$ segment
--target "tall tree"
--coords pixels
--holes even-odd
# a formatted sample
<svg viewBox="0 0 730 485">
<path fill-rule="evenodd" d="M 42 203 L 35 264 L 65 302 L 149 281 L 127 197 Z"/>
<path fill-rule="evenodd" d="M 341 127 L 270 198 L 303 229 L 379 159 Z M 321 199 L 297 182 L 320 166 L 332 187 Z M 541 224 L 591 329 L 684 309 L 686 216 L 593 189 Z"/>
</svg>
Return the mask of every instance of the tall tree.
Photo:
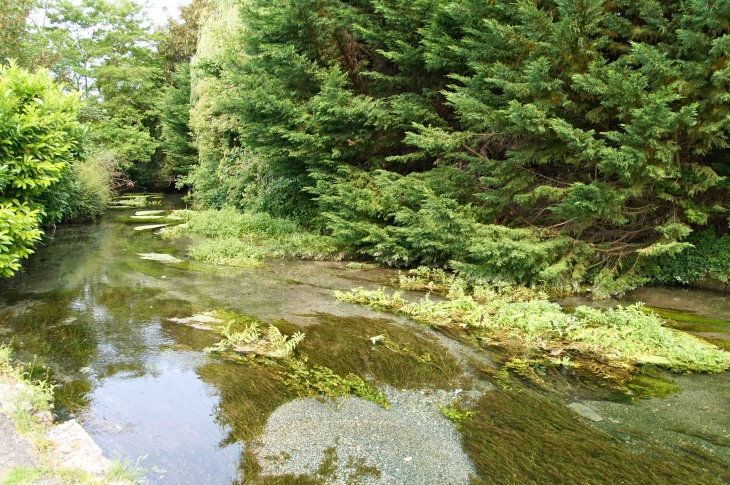
<svg viewBox="0 0 730 485">
<path fill-rule="evenodd" d="M 192 168 L 198 161 L 198 151 L 194 145 L 190 126 L 191 94 L 191 78 L 190 61 L 196 52 L 198 40 L 203 21 L 210 12 L 210 4 L 205 0 L 195 0 L 190 4 L 180 8 L 180 21 L 170 17 L 157 45 L 163 74 L 168 84 L 159 107 L 161 114 L 162 129 L 161 146 L 164 153 L 162 164 L 162 175 L 171 181 L 188 174 Z"/>
</svg>

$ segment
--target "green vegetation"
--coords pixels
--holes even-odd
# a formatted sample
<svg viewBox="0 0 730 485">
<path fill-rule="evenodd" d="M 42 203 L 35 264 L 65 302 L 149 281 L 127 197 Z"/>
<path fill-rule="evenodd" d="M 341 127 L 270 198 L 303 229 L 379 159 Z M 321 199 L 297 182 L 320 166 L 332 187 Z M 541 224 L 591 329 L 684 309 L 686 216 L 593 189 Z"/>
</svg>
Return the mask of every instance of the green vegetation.
<svg viewBox="0 0 730 485">
<path fill-rule="evenodd" d="M 0 141 L 0 263 L 0 277 L 8 277 L 18 270 L 20 260 L 31 255 L 33 244 L 41 238 L 40 224 L 53 224 L 61 220 L 73 192 L 69 186 L 73 181 L 68 172 L 81 153 L 82 127 L 78 120 L 79 101 L 77 95 L 66 93 L 54 83 L 48 72 L 42 70 L 32 73 L 10 63 L 8 67 L 0 65 Z"/>
<path fill-rule="evenodd" d="M 77 163 L 72 168 L 72 182 L 68 200 L 68 204 L 64 211 L 63 221 L 83 221 L 94 220 L 104 212 L 112 201 L 111 180 L 111 172 L 92 156 L 85 160 Z"/>
<path fill-rule="evenodd" d="M 338 258 L 336 247 L 331 243 L 331 238 L 306 231 L 296 221 L 274 217 L 266 213 L 239 212 L 231 208 L 225 208 L 220 210 L 190 211 L 175 211 L 176 216 L 186 221 L 185 225 L 172 228 L 166 228 L 163 232 L 163 237 L 170 238 L 179 237 L 185 233 L 204 237 L 188 248 L 190 257 L 197 260 L 236 266 L 257 266 L 261 264 L 265 256 L 280 257 L 294 257 L 310 259 Z"/>
<path fill-rule="evenodd" d="M 599 310 L 583 306 L 576 308 L 573 313 L 567 313 L 558 304 L 550 302 L 544 293 L 522 287 L 476 285 L 469 288 L 463 280 L 456 278 L 443 301 L 432 301 L 428 295 L 416 302 L 406 301 L 397 291 L 389 296 L 384 289 L 374 290 L 356 289 L 348 293 L 335 292 L 339 300 L 371 305 L 402 314 L 418 322 L 434 326 L 461 327 L 474 335 L 485 345 L 513 347 L 511 353 L 514 357 L 527 353 L 544 358 L 551 357 L 551 364 L 563 366 L 576 366 L 574 362 L 559 358 L 565 356 L 591 355 L 594 360 L 618 364 L 635 365 L 650 364 L 681 372 L 690 371 L 719 372 L 727 369 L 730 364 L 730 354 L 700 339 L 667 327 L 657 315 L 642 311 L 640 305 Z M 417 286 L 417 277 L 403 280 L 410 287 Z M 443 276 L 437 272 L 437 281 L 443 282 Z"/>
<path fill-rule="evenodd" d="M 283 358 L 291 355 L 296 347 L 304 339 L 305 333 L 297 332 L 289 336 L 283 335 L 277 327 L 270 325 L 263 331 L 260 322 L 252 320 L 240 331 L 232 330 L 233 321 L 229 321 L 220 331 L 224 339 L 208 349 L 209 351 L 220 352 L 232 351 L 275 358 Z"/>
<path fill-rule="evenodd" d="M 292 359 L 288 361 L 289 369 L 283 373 L 283 383 L 301 397 L 307 396 L 318 398 L 334 411 L 338 411 L 351 394 L 379 405 L 386 409 L 390 407 L 384 394 L 374 389 L 370 385 L 357 375 L 350 373 L 343 377 L 334 373 L 330 368 L 319 366 L 308 366 L 306 361 Z M 328 401 L 333 402 L 334 408 L 330 407 Z"/>
<path fill-rule="evenodd" d="M 706 484 L 720 484 L 730 479 L 727 467 L 723 462 L 690 446 L 670 452 L 645 437 L 629 436 L 622 439 L 608 435 L 577 418 L 565 406 L 534 393 L 495 390 L 482 396 L 472 408 L 474 415 L 464 419 L 460 428 L 463 436 L 465 450 L 475 465 L 478 475 L 475 484 L 559 483 L 569 485 L 590 483 L 601 484 L 628 483 L 661 485 L 669 483 Z M 643 441 L 640 452 L 628 451 L 623 440 L 631 442 L 635 439 Z"/>
<path fill-rule="evenodd" d="M 48 416 L 53 407 L 53 386 L 46 380 L 34 380 L 20 366 L 14 365 L 11 358 L 12 350 L 9 345 L 0 344 L 0 379 L 19 384 L 19 390 L 14 400 L 10 405 L 10 417 L 18 431 L 29 434 L 37 446 L 41 443 L 45 426 L 41 419 Z"/>
<path fill-rule="evenodd" d="M 204 208 L 225 206 L 295 217 L 330 233 L 340 250 L 394 266 L 448 266 L 468 276 L 517 284 L 546 284 L 562 290 L 590 290 L 599 298 L 656 279 L 655 271 L 643 272 L 657 258 L 671 258 L 692 246 L 691 233 L 709 227 L 722 234 L 727 231 L 727 140 L 724 39 L 728 31 L 727 12 L 718 4 L 694 1 L 541 2 L 525 4 L 505 1 L 333 2 L 255 0 L 238 5 L 218 0 L 210 7 L 218 13 L 203 22 L 197 54 L 191 64 L 191 127 L 197 139 L 201 160 L 183 180 L 194 188 L 195 202 Z"/>
</svg>

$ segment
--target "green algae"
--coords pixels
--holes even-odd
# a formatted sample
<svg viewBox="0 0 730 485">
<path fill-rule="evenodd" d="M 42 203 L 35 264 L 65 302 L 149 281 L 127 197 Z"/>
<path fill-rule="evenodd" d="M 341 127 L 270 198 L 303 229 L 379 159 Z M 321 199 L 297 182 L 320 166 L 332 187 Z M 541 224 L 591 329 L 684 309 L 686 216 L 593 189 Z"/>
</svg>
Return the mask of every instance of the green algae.
<svg viewBox="0 0 730 485">
<path fill-rule="evenodd" d="M 475 414 L 463 420 L 462 431 L 465 450 L 475 465 L 479 475 L 472 484 L 543 484 L 558 483 L 566 485 L 591 484 L 609 484 L 664 485 L 670 483 L 704 485 L 726 483 L 730 478 L 730 471 L 724 463 L 715 463 L 693 454 L 666 451 L 651 443 L 645 443 L 643 453 L 632 452 L 619 441 L 585 423 L 565 407 L 533 392 L 498 391 L 483 395 L 471 409 Z"/>
<path fill-rule="evenodd" d="M 235 483 L 239 485 L 327 485 L 333 483 L 339 479 L 346 485 L 359 485 L 363 483 L 372 483 L 372 480 L 381 478 L 381 471 L 376 467 L 366 465 L 364 458 L 348 457 L 347 461 L 341 469 L 343 473 L 342 476 L 338 476 L 339 464 L 340 460 L 335 447 L 326 448 L 322 452 L 323 456 L 316 470 L 309 474 L 267 476 L 261 475 L 262 469 L 253 451 L 248 446 L 243 454 L 240 469 L 241 479 Z"/>
<path fill-rule="evenodd" d="M 216 420 L 222 426 L 231 428 L 226 443 L 247 442 L 261 436 L 267 420 L 276 408 L 296 398 L 296 393 L 283 384 L 279 378 L 279 368 L 275 362 L 260 360 L 256 365 L 245 365 L 225 361 L 213 362 L 199 367 L 196 371 L 202 380 L 215 386 L 218 390 L 220 401 L 216 410 Z"/>
<path fill-rule="evenodd" d="M 700 315 L 661 308 L 649 307 L 643 307 L 643 310 L 647 312 L 651 312 L 655 313 L 661 317 L 666 319 L 689 324 L 696 324 L 706 326 L 715 326 L 726 327 L 730 326 L 730 322 L 726 321 L 709 318 Z"/>
</svg>

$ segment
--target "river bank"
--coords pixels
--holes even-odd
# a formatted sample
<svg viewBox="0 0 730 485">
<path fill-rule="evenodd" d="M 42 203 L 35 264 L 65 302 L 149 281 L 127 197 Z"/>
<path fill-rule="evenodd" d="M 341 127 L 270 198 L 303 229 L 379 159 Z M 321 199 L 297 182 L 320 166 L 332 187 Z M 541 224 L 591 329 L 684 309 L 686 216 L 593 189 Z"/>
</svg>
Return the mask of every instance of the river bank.
<svg viewBox="0 0 730 485">
<path fill-rule="evenodd" d="M 93 440 L 74 419 L 60 424 L 54 423 L 52 385 L 45 381 L 34 380 L 28 377 L 31 373 L 11 361 L 11 348 L 0 344 L 0 483 L 11 485 L 29 484 L 50 485 L 69 483 L 96 485 L 132 485 L 134 475 L 120 463 L 115 463 L 104 457 L 103 453 Z"/>
</svg>

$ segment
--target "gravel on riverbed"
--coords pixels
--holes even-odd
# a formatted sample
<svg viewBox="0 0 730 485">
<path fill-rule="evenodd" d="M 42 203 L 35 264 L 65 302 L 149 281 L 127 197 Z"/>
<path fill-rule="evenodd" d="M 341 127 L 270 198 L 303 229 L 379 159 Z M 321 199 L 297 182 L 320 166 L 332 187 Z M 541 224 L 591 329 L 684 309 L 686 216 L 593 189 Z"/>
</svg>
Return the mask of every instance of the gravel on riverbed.
<svg viewBox="0 0 730 485">
<path fill-rule="evenodd" d="M 336 413 L 321 401 L 310 398 L 292 401 L 279 407 L 269 418 L 263 437 L 255 450 L 264 475 L 303 474 L 314 474 L 325 459 L 325 449 L 336 450 L 336 478 L 331 475 L 327 482 L 334 485 L 345 484 L 356 471 L 356 464 L 377 468 L 380 473 L 366 473 L 354 482 L 365 485 L 434 484 L 467 485 L 470 475 L 475 475 L 475 469 L 462 449 L 461 438 L 453 423 L 443 416 L 437 405 L 448 406 L 457 396 L 457 391 L 401 391 L 386 387 L 385 393 L 391 406 L 390 412 L 373 403 L 354 397 L 348 399 Z"/>
</svg>

